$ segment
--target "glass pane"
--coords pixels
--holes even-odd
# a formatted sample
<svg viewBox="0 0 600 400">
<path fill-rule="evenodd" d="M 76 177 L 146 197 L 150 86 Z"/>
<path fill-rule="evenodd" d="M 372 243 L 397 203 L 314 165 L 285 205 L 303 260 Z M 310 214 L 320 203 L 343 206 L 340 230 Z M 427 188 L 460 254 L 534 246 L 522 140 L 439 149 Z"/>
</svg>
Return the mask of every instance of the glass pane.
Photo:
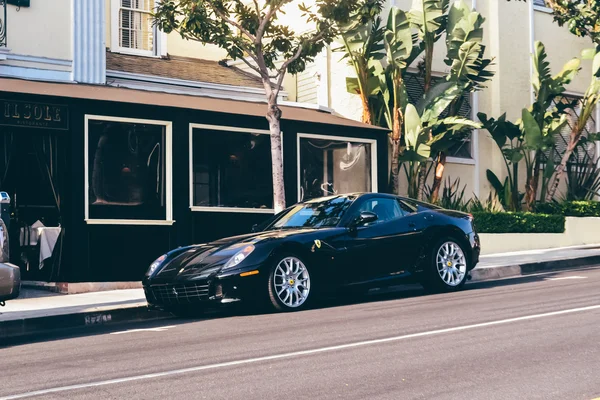
<svg viewBox="0 0 600 400">
<path fill-rule="evenodd" d="M 271 209 L 273 204 L 272 175 L 270 141 L 269 135 L 199 129 L 194 129 L 193 140 L 193 189 L 195 206 L 256 208 Z"/>
<path fill-rule="evenodd" d="M 396 199 L 379 198 L 375 198 L 366 201 L 361 205 L 357 211 L 356 216 L 360 215 L 360 212 L 367 211 L 375 213 L 378 217 L 377 222 L 384 222 L 398 218 L 404 215 L 400 207 L 400 205 Z"/>
<path fill-rule="evenodd" d="M 90 219 L 130 219 L 161 220 L 166 218 L 166 197 L 164 184 L 165 176 L 165 126 L 103 121 L 89 121 L 89 132 L 88 165 Z"/>
<path fill-rule="evenodd" d="M 151 14 L 124 9 L 120 9 L 119 33 L 120 47 L 149 51 L 153 51 L 154 37 L 154 28 L 152 25 L 152 18 Z"/>
<path fill-rule="evenodd" d="M 300 199 L 304 200 L 336 194 L 359 192 L 368 192 L 372 191 L 371 145 L 363 143 L 316 139 L 300 138 L 300 176 L 301 188 Z"/>
<path fill-rule="evenodd" d="M 347 197 L 333 197 L 320 201 L 297 205 L 273 225 L 271 229 L 280 228 L 286 228 L 309 227 L 315 228 L 324 227 L 332 227 L 337 225 L 343 215 L 354 199 Z"/>
</svg>

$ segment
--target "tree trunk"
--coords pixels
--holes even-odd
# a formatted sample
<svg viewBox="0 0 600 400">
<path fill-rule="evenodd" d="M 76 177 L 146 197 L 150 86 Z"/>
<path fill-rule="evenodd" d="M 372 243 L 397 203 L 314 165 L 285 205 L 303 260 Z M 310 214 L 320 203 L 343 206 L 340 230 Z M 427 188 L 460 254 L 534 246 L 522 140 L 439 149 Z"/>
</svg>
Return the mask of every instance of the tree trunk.
<svg viewBox="0 0 600 400">
<path fill-rule="evenodd" d="M 425 201 L 426 199 L 426 189 L 427 167 L 427 161 L 423 161 L 419 163 L 418 182 L 417 194 L 418 193 L 417 199 L 421 201 Z"/>
<path fill-rule="evenodd" d="M 282 113 L 277 104 L 277 99 L 276 95 L 270 95 L 268 101 L 268 111 L 266 117 L 269 123 L 271 147 L 273 187 L 273 205 L 275 213 L 278 213 L 284 209 L 286 205 L 285 196 L 285 191 L 283 171 L 282 150 L 282 145 L 280 123 Z"/>
<path fill-rule="evenodd" d="M 536 154 L 536 159 L 533 166 L 534 170 L 530 177 L 529 181 L 527 182 L 526 193 L 526 199 L 525 203 L 526 205 L 527 211 L 532 211 L 534 207 L 536 201 L 540 175 L 540 154 Z"/>
<path fill-rule="evenodd" d="M 400 169 L 399 158 L 402 121 L 403 117 L 400 111 L 396 106 L 393 111 L 393 123 L 391 140 L 392 148 L 392 156 L 390 176 L 390 192 L 394 194 L 399 194 L 399 175 Z"/>
<path fill-rule="evenodd" d="M 362 93 L 360 94 L 362 105 L 363 110 L 362 115 L 362 122 L 363 122 L 367 124 L 372 125 L 372 118 L 371 111 L 369 105 L 369 100 L 366 94 Z"/>
<path fill-rule="evenodd" d="M 439 192 L 443 178 L 444 170 L 445 169 L 446 155 L 444 152 L 440 152 L 436 166 L 435 175 L 432 188 L 431 199 L 430 198 L 431 203 L 437 203 L 439 199 Z"/>
<path fill-rule="evenodd" d="M 576 125 L 571 133 L 568 145 L 562 157 L 560 165 L 557 168 L 553 178 L 550 180 L 551 184 L 549 184 L 545 199 L 547 203 L 553 200 L 561 180 L 564 174 L 569 160 L 578 143 L 581 136 L 581 133 L 578 134 L 580 128 Z"/>
</svg>

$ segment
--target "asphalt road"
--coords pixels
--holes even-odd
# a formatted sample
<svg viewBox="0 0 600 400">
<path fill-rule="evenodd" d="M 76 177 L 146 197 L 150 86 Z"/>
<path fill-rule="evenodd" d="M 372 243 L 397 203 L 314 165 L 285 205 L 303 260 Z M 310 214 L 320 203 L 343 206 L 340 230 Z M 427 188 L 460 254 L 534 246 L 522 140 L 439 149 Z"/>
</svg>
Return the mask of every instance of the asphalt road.
<svg viewBox="0 0 600 400">
<path fill-rule="evenodd" d="M 354 304 L 330 304 L 318 309 L 286 314 L 234 314 L 227 312 L 202 320 L 176 319 L 75 333 L 0 348 L 0 398 L 79 399 L 335 399 L 594 399 L 600 396 L 600 268 L 580 270 L 493 282 L 471 284 L 461 293 L 426 296 L 419 290 L 364 298 Z"/>
</svg>

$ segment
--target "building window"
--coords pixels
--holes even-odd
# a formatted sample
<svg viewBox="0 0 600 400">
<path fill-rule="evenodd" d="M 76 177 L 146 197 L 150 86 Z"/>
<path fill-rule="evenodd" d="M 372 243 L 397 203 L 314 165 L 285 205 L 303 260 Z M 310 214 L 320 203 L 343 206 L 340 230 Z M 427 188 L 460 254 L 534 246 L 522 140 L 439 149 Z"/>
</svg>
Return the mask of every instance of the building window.
<svg viewBox="0 0 600 400">
<path fill-rule="evenodd" d="M 166 41 L 163 34 L 153 24 L 152 13 L 154 9 L 156 0 L 112 0 L 112 49 L 119 52 L 150 56 L 166 55 L 166 50 L 164 47 Z"/>
<path fill-rule="evenodd" d="M 555 137 L 555 145 L 554 149 L 546 152 L 546 157 L 550 157 L 550 152 L 552 152 L 555 165 L 559 164 L 570 140 L 570 134 L 578 119 L 582 108 L 582 98 L 579 96 L 572 96 L 564 95 L 558 97 L 554 102 L 555 106 L 560 103 L 571 106 L 566 111 L 568 112 L 567 123 L 563 129 Z M 595 143 L 590 141 L 583 141 L 572 154 L 570 162 L 576 162 L 579 160 L 587 160 L 594 163 L 597 159 L 597 147 Z M 582 137 L 587 138 L 589 134 L 597 131 L 597 126 L 595 117 L 596 113 L 593 111 L 583 132 Z"/>
<path fill-rule="evenodd" d="M 171 172 L 170 167 L 171 123 L 167 122 L 107 117 L 86 116 L 86 186 L 87 190 L 86 207 L 86 220 L 90 223 L 110 223 L 116 221 L 135 224 L 154 223 L 161 221 L 172 221 L 171 198 Z"/>
<path fill-rule="evenodd" d="M 343 193 L 364 192 L 377 192 L 376 171 L 376 140 L 371 140 L 323 136 L 319 135 L 298 134 L 298 163 L 299 201 L 309 200 L 313 198 Z"/>
<path fill-rule="evenodd" d="M 404 78 L 409 101 L 412 104 L 417 104 L 424 94 L 424 81 L 422 77 L 416 74 L 407 73 Z M 472 159 L 472 132 L 469 132 L 462 140 L 458 141 L 448 150 L 447 155 L 448 157 L 452 157 L 466 159 Z M 465 93 L 462 98 L 462 103 L 458 113 L 459 116 L 471 119 L 472 115 L 471 97 L 470 93 Z M 447 116 L 449 110 L 445 110 L 440 116 L 443 117 Z M 432 81 L 438 81 L 442 78 L 432 78 Z"/>
<path fill-rule="evenodd" d="M 273 192 L 270 139 L 268 131 L 207 125 L 199 125 L 191 124 L 191 141 L 191 209 L 197 211 L 244 211 L 273 213 Z"/>
</svg>

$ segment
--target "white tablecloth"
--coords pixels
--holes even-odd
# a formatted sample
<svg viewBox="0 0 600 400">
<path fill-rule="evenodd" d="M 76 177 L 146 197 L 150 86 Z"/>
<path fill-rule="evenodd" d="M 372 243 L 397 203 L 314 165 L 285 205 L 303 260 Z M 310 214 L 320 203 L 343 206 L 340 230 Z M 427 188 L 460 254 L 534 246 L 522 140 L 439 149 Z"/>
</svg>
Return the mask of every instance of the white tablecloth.
<svg viewBox="0 0 600 400">
<path fill-rule="evenodd" d="M 42 268 L 45 260 L 51 257 L 61 231 L 61 227 L 39 227 L 41 228 L 36 228 L 40 250 L 39 253 L 39 268 Z"/>
</svg>

